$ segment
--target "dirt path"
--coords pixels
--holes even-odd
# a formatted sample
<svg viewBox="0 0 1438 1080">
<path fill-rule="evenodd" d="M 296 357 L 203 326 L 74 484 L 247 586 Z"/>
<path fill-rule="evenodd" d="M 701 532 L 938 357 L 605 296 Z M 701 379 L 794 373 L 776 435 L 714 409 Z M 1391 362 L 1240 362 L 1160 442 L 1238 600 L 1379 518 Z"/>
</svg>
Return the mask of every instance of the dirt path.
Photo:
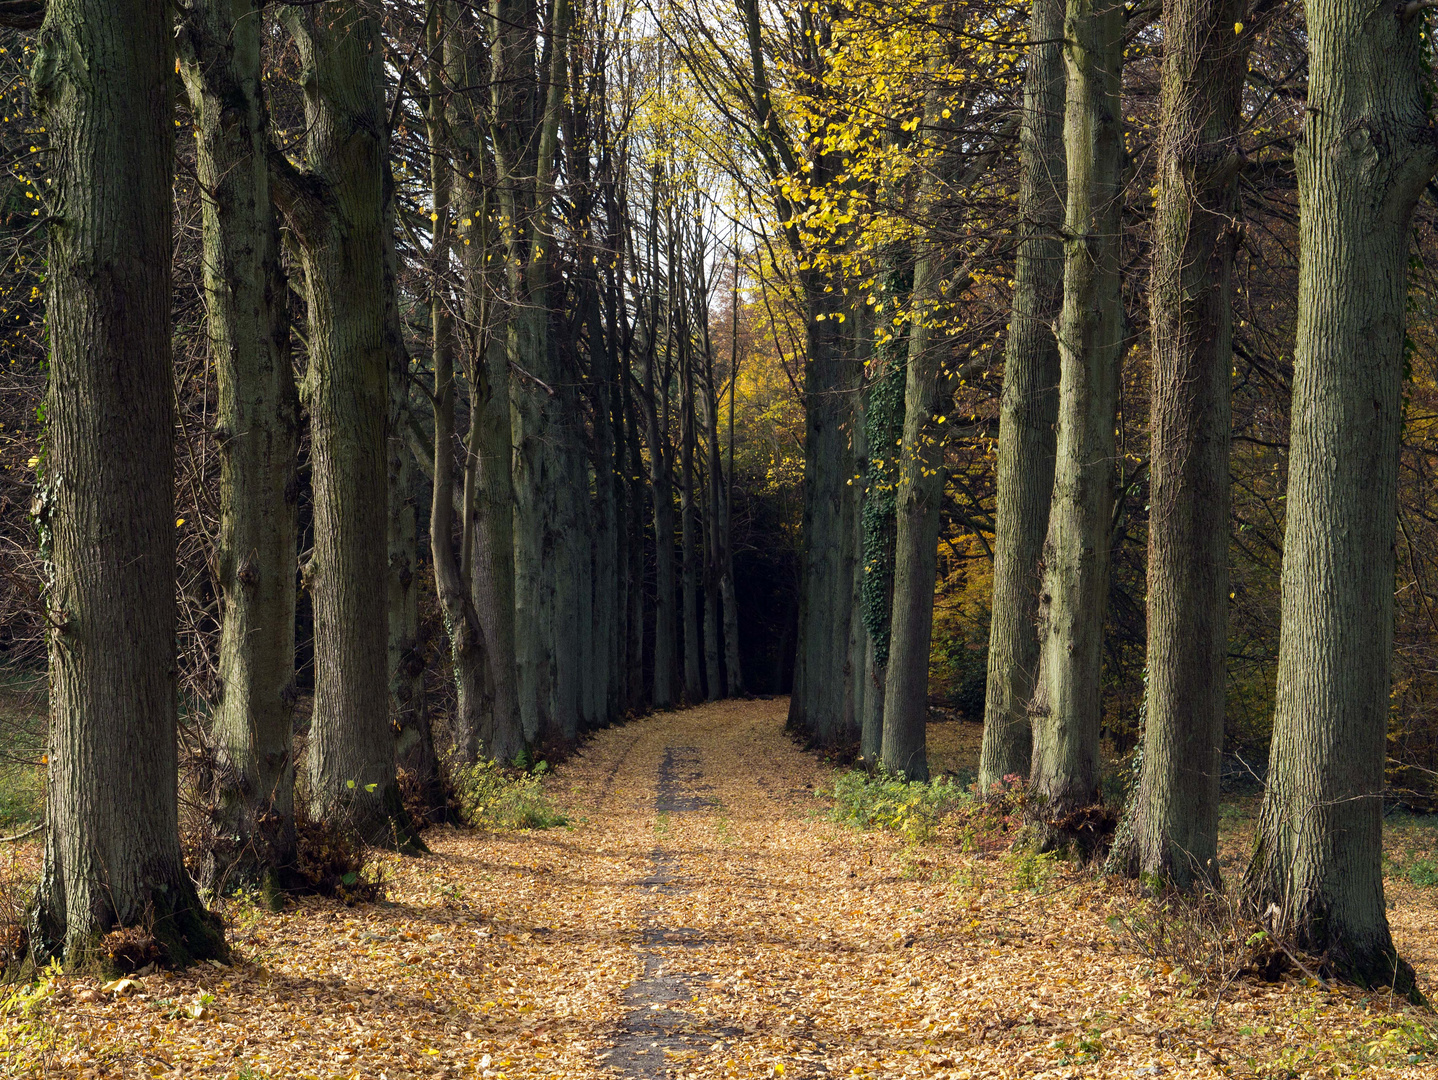
<svg viewBox="0 0 1438 1080">
<path fill-rule="evenodd" d="M 313 900 L 278 915 L 239 910 L 232 932 L 240 959 L 234 967 L 145 978 L 136 993 L 116 1000 L 82 981 L 64 980 L 36 1012 L 35 1039 L 49 1039 L 48 1075 L 268 1077 L 660 1078 L 1302 1076 L 1355 1056 L 1412 1016 L 1388 1013 L 1377 996 L 1290 985 L 1235 984 L 1219 1006 L 1187 989 L 1182 971 L 1145 959 L 1115 927 L 1136 908 L 1133 899 L 1074 875 L 1006 855 L 1002 837 L 908 847 L 892 834 L 861 834 L 832 824 L 814 790 L 832 786 L 833 773 L 782 735 L 784 701 L 717 704 L 602 731 L 550 781 L 553 796 L 573 817 L 572 827 L 537 833 L 481 834 L 445 830 L 431 835 L 432 857 L 394 861 L 389 904 L 348 909 Z M 1391 1036 L 1374 1076 L 1435 1076 L 1433 1064 L 1407 1065 L 1410 1033 Z"/>
</svg>

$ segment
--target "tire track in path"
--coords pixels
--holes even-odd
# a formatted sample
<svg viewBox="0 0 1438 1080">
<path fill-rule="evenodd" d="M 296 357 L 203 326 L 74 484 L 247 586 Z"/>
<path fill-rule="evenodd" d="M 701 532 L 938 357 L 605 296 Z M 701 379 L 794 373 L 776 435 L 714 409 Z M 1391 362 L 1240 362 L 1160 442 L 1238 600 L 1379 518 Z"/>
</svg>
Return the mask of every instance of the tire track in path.
<svg viewBox="0 0 1438 1080">
<path fill-rule="evenodd" d="M 653 870 L 637 885 L 649 894 L 641 913 L 642 925 L 639 953 L 643 960 L 643 977 L 627 988 L 623 998 L 628 1009 L 615 1036 L 607 1064 L 627 1076 L 646 1080 L 665 1076 L 673 1071 L 668 1063 L 708 1047 L 717 1038 L 731 1033 L 731 1029 L 695 1026 L 691 1016 L 670 1006 L 690 999 L 692 978 L 677 963 L 671 947 L 700 948 L 710 943 L 693 929 L 666 927 L 656 900 L 687 890 L 679 871 L 679 856 L 657 842 L 651 854 Z M 668 815 L 696 813 L 712 807 L 712 800 L 704 796 L 702 757 L 697 747 L 669 745 L 664 750 L 657 774 L 655 809 L 662 824 Z"/>
</svg>

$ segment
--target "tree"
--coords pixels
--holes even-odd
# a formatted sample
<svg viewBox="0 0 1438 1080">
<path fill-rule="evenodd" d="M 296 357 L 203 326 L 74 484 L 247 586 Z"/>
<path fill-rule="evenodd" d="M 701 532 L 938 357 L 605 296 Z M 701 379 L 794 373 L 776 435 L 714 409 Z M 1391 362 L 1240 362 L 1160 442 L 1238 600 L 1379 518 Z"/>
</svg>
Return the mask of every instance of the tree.
<svg viewBox="0 0 1438 1080">
<path fill-rule="evenodd" d="M 256 0 L 198 0 L 185 11 L 176 39 L 197 133 L 198 167 L 203 208 L 204 278 L 211 354 L 218 374 L 219 412 L 216 436 L 221 452 L 218 576 L 224 599 L 219 653 L 220 698 L 211 724 L 218 751 L 217 833 L 237 846 L 232 866 L 216 865 L 215 873 L 267 879 L 273 887 L 295 856 L 293 748 L 298 404 L 291 363 L 288 285 L 280 263 L 278 221 L 270 198 L 268 114 L 261 88 L 261 9 Z"/>
<path fill-rule="evenodd" d="M 1377 9 L 1354 0 L 1314 0 L 1306 6 L 1309 53 L 1308 104 L 1296 153 L 1301 244 L 1289 479 L 1282 577 L 1282 624 L 1270 769 L 1255 849 L 1243 886 L 1250 901 L 1278 931 L 1327 956 L 1335 969 L 1361 983 L 1413 991 L 1413 972 L 1394 952 L 1385 909 L 1382 879 L 1382 804 L 1393 634 L 1397 467 L 1402 418 L 1410 228 L 1414 207 L 1438 160 L 1427 105 L 1426 50 L 1419 4 Z"/>
<path fill-rule="evenodd" d="M 945 259 L 936 246 L 920 253 L 914 264 L 904 399 L 903 445 L 899 451 L 890 656 L 885 678 L 881 758 L 884 769 L 912 780 L 927 781 L 929 776 L 926 748 L 929 661 L 940 514 L 944 484 L 944 423 L 941 405 L 948 382 L 941 330 L 934 331 L 944 280 Z"/>
<path fill-rule="evenodd" d="M 1065 164 L 1063 139 L 1064 81 L 1062 38 L 1064 6 L 1061 0 L 1033 0 L 1020 137 L 1019 237 L 1014 264 L 1014 287 L 1000 406 L 993 551 L 994 570 L 983 739 L 978 778 L 981 792 L 1011 776 L 1027 777 L 1032 753 L 1032 733 L 1029 712 L 1040 657 L 1036 626 L 1040 560 L 1053 489 L 1059 353 L 1052 326 L 1062 302 L 1062 253 L 1060 235 L 1064 212 Z"/>
<path fill-rule="evenodd" d="M 167 8 L 141 1 L 50 0 L 39 41 L 32 82 L 57 156 L 47 289 L 51 377 L 38 523 L 53 575 L 47 599 L 51 672 L 51 725 L 44 869 L 31 914 L 31 952 L 38 963 L 54 957 L 75 968 L 103 962 L 101 936 L 118 927 L 140 926 L 153 935 L 172 964 L 226 955 L 221 923 L 203 908 L 183 864 L 178 834 L 172 382 L 170 341 L 173 141 L 173 28 Z"/>
<path fill-rule="evenodd" d="M 315 607 L 315 699 L 307 750 L 308 794 L 317 817 L 346 817 L 369 841 L 408 843 L 412 833 L 398 793 L 394 742 L 388 713 L 387 660 L 387 422 L 391 355 L 387 340 L 385 248 L 388 122 L 383 79 L 383 42 L 376 17 L 363 2 L 328 0 L 320 5 L 286 9 L 284 17 L 300 53 L 305 101 L 307 169 L 301 173 L 275 154 L 275 196 L 299 242 L 309 309 L 310 362 L 304 393 L 311 420 L 315 547 L 303 573 Z"/>
<path fill-rule="evenodd" d="M 1236 241 L 1237 126 L 1250 37 L 1235 31 L 1246 15 L 1243 0 L 1170 0 L 1165 11 L 1152 269 L 1149 294 L 1152 337 L 1151 458 L 1148 582 L 1147 711 L 1140 778 L 1115 858 L 1129 871 L 1166 879 L 1182 889 L 1217 877 L 1219 771 L 1226 687 L 1229 527 L 1230 388 L 1232 359 L 1231 279 Z"/>
<path fill-rule="evenodd" d="M 472 525 L 462 527 L 462 544 L 472 544 L 471 560 L 461 557 L 461 567 L 470 564 L 472 602 L 484 641 L 489 710 L 480 720 L 478 739 L 490 759 L 509 762 L 521 756 L 526 746 L 519 703 L 516 662 L 513 453 L 509 360 L 505 346 L 502 305 L 496 301 L 503 280 L 492 190 L 493 164 L 486 142 L 488 88 L 478 28 L 464 10 L 450 11 L 450 32 L 445 40 L 449 73 L 448 132 L 454 147 L 454 199 L 460 230 L 458 252 L 462 278 L 460 342 L 470 394 L 471 427 L 468 434 L 467 483 L 473 485 Z"/>
<path fill-rule="evenodd" d="M 1099 775 L 1100 673 L 1115 485 L 1114 421 L 1123 330 L 1119 259 L 1124 151 L 1120 89 L 1125 27 L 1123 5 L 1115 0 L 1068 0 L 1065 23 L 1066 98 L 1064 128 L 1067 169 L 1063 301 L 1056 332 L 1061 362 L 1056 442 L 1057 456 L 1038 609 L 1040 665 L 1032 706 L 1034 733 L 1031 786 L 1042 845 L 1063 843 L 1082 823 L 1073 816 L 1097 801 Z"/>
</svg>

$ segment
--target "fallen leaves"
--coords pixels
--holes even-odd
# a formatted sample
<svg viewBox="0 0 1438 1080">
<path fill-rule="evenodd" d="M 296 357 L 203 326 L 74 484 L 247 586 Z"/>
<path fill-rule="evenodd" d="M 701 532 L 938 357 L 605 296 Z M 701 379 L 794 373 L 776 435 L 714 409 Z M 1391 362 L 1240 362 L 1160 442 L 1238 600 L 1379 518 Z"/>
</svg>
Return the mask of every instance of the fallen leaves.
<svg viewBox="0 0 1438 1080">
<path fill-rule="evenodd" d="M 832 788 L 832 771 L 783 736 L 783 701 L 717 704 L 602 731 L 545 786 L 572 826 L 539 832 L 432 831 L 429 857 L 386 859 L 390 900 L 356 907 L 307 898 L 276 914 L 241 905 L 228 912 L 236 964 L 105 983 L 60 977 L 0 1021 L 0 1075 L 362 1079 L 527 1077 L 852 1078 L 1314 1076 L 1357 1071 L 1373 1077 L 1432 1076 L 1430 1061 L 1406 1059 L 1431 1035 L 1431 1019 L 1349 989 L 1243 983 L 1229 988 L 1219 1008 L 1180 977 L 1133 953 L 1105 924 L 1136 900 L 1058 865 L 1040 885 L 1021 886 L 1005 841 L 910 846 L 894 834 L 856 832 L 832 823 L 812 792 Z M 657 963 L 681 995 L 642 1003 L 643 1011 L 686 1033 L 686 1046 L 644 1046 L 621 1071 L 609 1055 L 647 979 L 646 962 Z M 656 779 L 667 747 L 694 747 L 687 812 L 656 813 Z M 969 753 L 974 728 L 936 725 L 935 760 Z M 1406 915 L 1395 910 L 1395 926 L 1405 950 Z"/>
</svg>

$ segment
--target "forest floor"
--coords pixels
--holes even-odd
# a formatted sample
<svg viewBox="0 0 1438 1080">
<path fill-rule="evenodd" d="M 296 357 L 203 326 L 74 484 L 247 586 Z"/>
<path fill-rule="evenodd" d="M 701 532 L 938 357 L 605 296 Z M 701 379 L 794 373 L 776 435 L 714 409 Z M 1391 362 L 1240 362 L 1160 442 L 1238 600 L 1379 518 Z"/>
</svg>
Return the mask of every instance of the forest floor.
<svg viewBox="0 0 1438 1080">
<path fill-rule="evenodd" d="M 1062 863 L 1010 854 L 1005 835 L 944 831 L 923 842 L 889 831 L 857 831 L 830 820 L 835 771 L 783 735 L 784 701 L 729 702 L 656 716 L 600 732 L 545 783 L 570 824 L 535 832 L 431 831 L 431 856 L 386 860 L 387 901 L 366 906 L 305 899 L 276 914 L 239 903 L 228 910 L 235 963 L 110 985 L 60 976 L 10 1000 L 0 1024 L 0 1075 L 266 1078 L 557 1077 L 576 1078 L 861 1077 L 1438 1076 L 1438 1026 L 1431 1012 L 1305 977 L 1204 979 L 1197 955 L 1147 955 L 1154 910 L 1135 893 Z M 1438 904 L 1416 884 L 1393 901 L 1394 933 L 1431 995 L 1438 980 Z M 978 726 L 951 722 L 930 727 L 937 764 L 960 769 L 972 756 Z"/>
</svg>

